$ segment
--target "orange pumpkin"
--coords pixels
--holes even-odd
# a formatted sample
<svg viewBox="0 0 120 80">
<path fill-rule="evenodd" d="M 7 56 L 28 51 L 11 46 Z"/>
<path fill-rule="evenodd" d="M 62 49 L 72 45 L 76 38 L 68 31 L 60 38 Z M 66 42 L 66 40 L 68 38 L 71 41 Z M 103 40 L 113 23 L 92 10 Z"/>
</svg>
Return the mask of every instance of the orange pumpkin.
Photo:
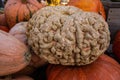
<svg viewBox="0 0 120 80">
<path fill-rule="evenodd" d="M 54 65 L 49 65 L 49 67 L 47 69 L 47 80 L 119 80 L 120 78 L 120 65 L 115 61 L 111 58 L 105 55 L 103 55 L 99 57 L 96 61 L 91 64 L 84 66 L 78 67 L 74 66 L 70 66 Z"/>
<path fill-rule="evenodd" d="M 103 6 L 100 0 L 69 0 L 71 1 L 67 4 L 70 5 L 75 6 L 81 8 L 82 10 L 95 12 L 101 14 L 104 18 L 105 20 L 106 18 L 105 11 Z"/>
<path fill-rule="evenodd" d="M 113 48 L 113 52 L 119 59 L 120 61 L 120 31 L 117 32 L 119 33 L 117 33 L 113 42 L 113 47 L 112 50 Z"/>
<path fill-rule="evenodd" d="M 23 21 L 28 21 L 36 11 L 42 7 L 43 7 L 42 4 L 41 4 L 36 0 L 8 0 L 5 6 L 5 14 L 6 18 L 9 28 L 11 28 L 17 23 Z"/>
<path fill-rule="evenodd" d="M 0 76 L 11 74 L 16 72 L 19 71 L 25 67 L 29 64 L 31 57 L 30 59 L 31 55 L 29 53 L 27 46 L 22 43 L 14 37 L 9 34 L 5 32 L 0 30 Z"/>
<path fill-rule="evenodd" d="M 1 26 L 0 24 L 0 30 L 7 31 L 5 32 L 9 32 L 9 28 L 5 26 Z"/>
</svg>

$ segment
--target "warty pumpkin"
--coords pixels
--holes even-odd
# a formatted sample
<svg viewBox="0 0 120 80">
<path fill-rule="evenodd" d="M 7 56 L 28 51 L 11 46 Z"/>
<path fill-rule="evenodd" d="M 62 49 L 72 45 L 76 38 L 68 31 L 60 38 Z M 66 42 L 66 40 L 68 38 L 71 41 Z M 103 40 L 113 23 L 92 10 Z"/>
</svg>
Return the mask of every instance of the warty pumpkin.
<svg viewBox="0 0 120 80">
<path fill-rule="evenodd" d="M 43 7 L 43 5 L 36 0 L 8 0 L 5 6 L 5 10 L 4 8 L 7 23 L 9 27 L 10 28 L 11 28 L 17 23 L 23 21 L 28 21 L 35 12 L 39 9 Z"/>
<path fill-rule="evenodd" d="M 113 43 L 113 47 L 112 48 L 113 52 L 117 57 L 119 60 L 120 62 L 120 31 L 118 31 L 115 36 Z"/>
<path fill-rule="evenodd" d="M 105 20 L 106 18 L 106 14 L 105 13 L 104 6 L 103 6 L 101 1 L 99 0 L 69 0 L 71 1 L 67 4 L 70 5 L 75 6 L 83 10 L 88 11 L 95 12 L 101 14 L 104 18 Z"/>
<path fill-rule="evenodd" d="M 31 56 L 28 49 L 26 45 L 25 45 L 21 42 L 11 35 L 5 32 L 0 30 L 0 76 L 11 74 L 21 70 L 22 69 L 28 65 L 31 59 Z"/>
<path fill-rule="evenodd" d="M 92 63 L 88 65 L 78 67 L 76 66 L 70 66 L 54 65 L 49 65 L 47 69 L 47 80 L 119 80 L 120 78 L 120 66 L 116 61 L 104 54 L 100 56 L 97 60 Z"/>
<path fill-rule="evenodd" d="M 41 57 L 45 58 L 50 63 L 54 64 L 71 65 L 79 65 L 77 66 L 89 64 L 96 60 L 104 51 L 108 48 L 110 40 L 110 33 L 109 31 L 107 22 L 104 20 L 102 16 L 97 14 L 98 13 L 90 12 L 86 12 L 76 7 L 72 6 L 57 6 L 51 7 L 53 6 L 48 6 L 41 9 L 34 14 L 32 18 L 28 21 L 27 32 L 28 39 L 28 43 L 32 48 L 35 53 Z"/>
</svg>

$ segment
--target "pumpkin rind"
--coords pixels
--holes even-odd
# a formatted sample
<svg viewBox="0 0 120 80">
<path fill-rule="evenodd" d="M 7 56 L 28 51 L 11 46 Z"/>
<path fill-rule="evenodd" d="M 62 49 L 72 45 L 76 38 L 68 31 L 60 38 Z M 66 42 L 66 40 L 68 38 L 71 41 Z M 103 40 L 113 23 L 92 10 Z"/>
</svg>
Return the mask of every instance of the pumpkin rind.
<svg viewBox="0 0 120 80">
<path fill-rule="evenodd" d="M 71 1 L 67 4 L 70 5 L 75 6 L 83 10 L 88 11 L 99 13 L 104 17 L 105 20 L 106 18 L 106 16 L 104 8 L 101 1 L 99 0 L 69 0 Z"/>
<path fill-rule="evenodd" d="M 31 55 L 31 60 L 28 66 L 27 66 L 23 69 L 13 75 L 22 75 L 20 74 L 24 75 L 22 74 L 28 75 L 34 72 L 37 68 L 42 66 L 46 64 L 47 62 L 47 61 L 39 57 L 31 50 L 30 50 L 32 57 Z M 13 28 L 10 28 L 12 29 L 8 32 L 23 43 L 27 45 L 25 46 L 28 46 L 29 48 L 29 46 L 27 42 L 27 37 L 26 33 L 27 29 L 27 22 L 19 22 L 21 23 L 17 23 Z"/>
<path fill-rule="evenodd" d="M 31 57 L 30 59 L 31 55 L 29 53 L 29 51 L 27 47 L 22 43 L 18 40 L 9 34 L 5 32 L 0 30 L 0 76 L 11 74 L 16 72 L 19 71 L 25 67 L 29 64 Z"/>
<path fill-rule="evenodd" d="M 74 66 L 70 66 L 54 65 L 49 65 L 47 69 L 47 80 L 119 80 L 120 78 L 120 66 L 116 61 L 111 58 L 103 54 L 104 55 L 102 55 L 94 62 L 88 65 L 78 67 Z M 114 65 L 112 62 L 111 64 L 111 60 L 115 62 Z M 106 58 L 110 58 L 109 60 L 104 59 Z"/>
<path fill-rule="evenodd" d="M 19 40 L 27 45 L 27 39 L 26 32 L 27 22 L 19 22 L 21 23 L 17 23 L 14 27 L 13 25 L 13 28 L 10 29 L 9 33 Z"/>
<path fill-rule="evenodd" d="M 8 0 L 5 6 L 5 14 L 8 26 L 10 27 L 8 28 L 12 28 L 16 23 L 23 21 L 28 21 L 35 12 L 42 7 L 42 3 L 41 5 L 37 0 L 24 0 L 25 2 L 24 3 L 22 2 L 23 0 Z"/>
<path fill-rule="evenodd" d="M 110 34 L 108 28 L 108 26 L 104 19 L 99 15 L 97 13 L 89 12 L 85 12 L 81 10 L 78 8 L 71 6 L 57 6 L 53 7 L 49 6 L 50 7 L 45 7 L 41 9 L 34 14 L 33 17 L 29 20 L 27 30 L 28 30 L 27 34 L 28 38 L 28 43 L 32 48 L 35 53 L 41 57 L 45 58 L 50 63 L 54 64 L 71 65 L 84 65 L 89 64 L 97 59 L 107 48 L 109 44 L 110 40 Z"/>
</svg>

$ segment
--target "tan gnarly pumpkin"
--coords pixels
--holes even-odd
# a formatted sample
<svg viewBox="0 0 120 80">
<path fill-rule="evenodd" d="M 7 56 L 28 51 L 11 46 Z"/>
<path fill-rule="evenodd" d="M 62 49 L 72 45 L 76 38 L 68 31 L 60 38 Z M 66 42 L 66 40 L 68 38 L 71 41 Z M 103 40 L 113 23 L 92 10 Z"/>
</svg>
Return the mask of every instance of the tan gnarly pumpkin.
<svg viewBox="0 0 120 80">
<path fill-rule="evenodd" d="M 120 80 L 120 65 L 114 60 L 106 55 L 102 54 L 104 55 L 102 55 L 94 62 L 88 65 L 83 66 L 79 67 L 73 66 L 69 66 L 53 65 L 49 65 L 49 67 L 47 69 L 47 80 Z"/>
<path fill-rule="evenodd" d="M 104 6 L 103 6 L 101 1 L 99 0 L 69 0 L 71 1 L 67 4 L 70 5 L 75 6 L 83 10 L 88 11 L 95 12 L 101 14 L 104 18 L 105 20 L 106 18 L 106 14 L 105 13 Z"/>
<path fill-rule="evenodd" d="M 11 74 L 21 70 L 22 69 L 28 65 L 30 61 L 31 57 L 30 53 L 29 55 L 29 51 L 27 47 L 27 46 L 22 43 L 14 37 L 9 34 L 5 32 L 0 30 L 0 76 Z"/>
<path fill-rule="evenodd" d="M 110 35 L 107 23 L 105 21 L 102 16 L 98 15 L 97 13 L 89 12 L 85 12 L 76 7 L 70 6 L 57 6 L 53 7 L 50 6 L 46 7 L 45 7 L 36 12 L 30 20 L 29 19 L 27 30 L 28 30 L 27 34 L 28 38 L 28 42 L 30 46 L 31 46 L 35 53 L 41 57 L 45 58 L 50 63 L 54 64 L 71 65 L 84 65 L 89 64 L 96 60 L 107 48 L 109 44 L 110 40 Z"/>
<path fill-rule="evenodd" d="M 28 21 L 35 12 L 39 9 L 43 7 L 42 3 L 41 5 L 37 0 L 8 0 L 5 6 L 5 11 L 4 9 L 5 13 L 5 14 L 8 26 L 10 27 L 8 28 L 12 28 L 16 23 L 23 21 Z"/>
<path fill-rule="evenodd" d="M 22 74 L 28 75 L 34 72 L 37 68 L 42 66 L 46 64 L 47 62 L 47 61 L 39 57 L 31 50 L 31 56 L 32 54 L 31 59 L 31 60 L 28 66 L 27 66 L 23 69 L 20 71 L 14 74 L 17 75 L 21 74 L 24 75 Z M 10 28 L 12 29 L 8 32 L 23 43 L 27 45 L 29 48 L 27 41 L 27 37 L 26 33 L 27 29 L 27 22 L 19 22 L 21 23 L 17 23 L 13 28 Z"/>
</svg>

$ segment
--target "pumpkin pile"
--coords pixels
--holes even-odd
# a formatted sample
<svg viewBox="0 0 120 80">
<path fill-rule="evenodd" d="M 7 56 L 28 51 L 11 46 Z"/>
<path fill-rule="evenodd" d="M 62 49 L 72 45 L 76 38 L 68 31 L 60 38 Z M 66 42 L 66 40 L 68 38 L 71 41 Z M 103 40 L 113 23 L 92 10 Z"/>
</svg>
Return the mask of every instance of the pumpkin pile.
<svg viewBox="0 0 120 80">
<path fill-rule="evenodd" d="M 5 0 L 7 1 L 5 5 L 4 11 L 1 11 L 0 16 L 0 76 L 5 76 L 5 78 L 1 77 L 0 78 L 1 79 L 3 80 L 4 79 L 6 80 L 6 75 L 14 75 L 12 76 L 14 77 L 7 80 L 12 80 L 14 78 L 17 80 L 16 75 L 17 76 L 22 75 L 24 75 L 22 76 L 29 75 L 34 72 L 37 68 L 46 64 L 46 61 L 42 59 L 37 56 L 36 55 L 27 44 L 27 39 L 26 32 L 27 22 L 21 22 L 24 21 L 28 21 L 36 11 L 43 7 L 45 5 L 43 5 L 36 0 Z M 33 80 L 28 78 L 22 79 L 22 77 L 21 76 L 19 80 Z M 8 32 L 10 33 L 5 33 Z M 1 31 L 2 30 L 4 31 Z M 7 32 L 4 32 L 5 31 Z"/>
<path fill-rule="evenodd" d="M 42 4 L 40 0 L 6 0 L 5 5 L 4 11 L 0 14 L 0 80 L 120 80 L 120 64 L 110 57 L 104 54 L 108 48 L 110 43 L 110 34 L 108 25 L 106 21 L 105 22 L 106 17 L 105 13 L 104 8 L 100 0 L 70 0 L 68 4 L 64 5 L 62 4 L 64 0 L 46 0 L 48 3 Z M 116 53 L 118 49 L 116 45 L 119 41 L 119 39 L 116 39 L 113 47 Z M 49 6 L 44 5 L 46 4 Z"/>
<path fill-rule="evenodd" d="M 120 75 L 120 65 L 114 60 L 107 56 L 103 54 L 108 47 L 109 45 L 110 39 L 110 35 L 107 24 L 103 17 L 102 17 L 96 13 L 82 11 L 81 9 L 71 6 L 57 6 L 53 7 L 49 6 L 51 7 L 45 7 L 36 12 L 28 22 L 27 31 L 28 40 L 28 44 L 32 47 L 33 51 L 40 57 L 44 58 L 50 63 L 54 65 L 49 65 L 47 69 L 47 80 L 90 80 L 88 79 L 95 80 L 119 80 L 120 78 L 119 73 Z M 117 73 L 113 74 L 110 74 L 114 71 Z M 55 64 L 59 64 L 60 65 L 55 65 Z M 105 77 L 108 76 L 110 77 Z"/>
</svg>

